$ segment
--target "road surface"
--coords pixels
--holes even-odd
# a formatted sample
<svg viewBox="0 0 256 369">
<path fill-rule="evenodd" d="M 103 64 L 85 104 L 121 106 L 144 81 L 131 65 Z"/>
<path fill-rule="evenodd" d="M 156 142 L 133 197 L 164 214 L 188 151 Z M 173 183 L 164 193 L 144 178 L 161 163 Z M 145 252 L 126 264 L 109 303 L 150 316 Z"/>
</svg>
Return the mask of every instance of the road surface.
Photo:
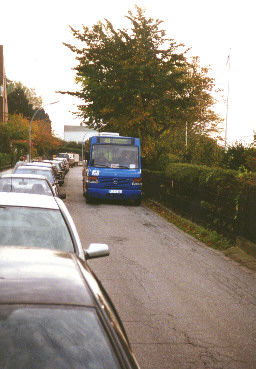
<svg viewBox="0 0 256 369">
<path fill-rule="evenodd" d="M 67 195 L 65 202 L 76 224 L 83 246 L 87 248 L 90 242 L 108 243 L 110 250 L 110 256 L 106 258 L 91 260 L 90 265 L 104 285 L 115 305 L 123 322 L 136 357 L 142 369 L 256 369 L 255 322 L 255 273 L 245 269 L 223 256 L 220 252 L 209 248 L 197 240 L 183 232 L 144 206 L 137 207 L 119 204 L 99 204 L 87 205 L 82 194 L 82 182 L 81 167 L 74 167 L 67 175 L 62 189 Z"/>
</svg>

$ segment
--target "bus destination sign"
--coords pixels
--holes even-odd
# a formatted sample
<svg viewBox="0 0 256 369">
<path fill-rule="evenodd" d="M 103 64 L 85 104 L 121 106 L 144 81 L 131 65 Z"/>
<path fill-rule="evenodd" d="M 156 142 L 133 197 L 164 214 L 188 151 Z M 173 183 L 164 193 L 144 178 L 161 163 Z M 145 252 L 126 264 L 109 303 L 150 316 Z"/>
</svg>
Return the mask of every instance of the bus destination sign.
<svg viewBox="0 0 256 369">
<path fill-rule="evenodd" d="M 98 138 L 98 142 L 102 144 L 111 144 L 126 145 L 130 145 L 134 144 L 134 139 L 130 138 L 126 138 L 112 137 L 103 137 L 99 136 Z"/>
</svg>

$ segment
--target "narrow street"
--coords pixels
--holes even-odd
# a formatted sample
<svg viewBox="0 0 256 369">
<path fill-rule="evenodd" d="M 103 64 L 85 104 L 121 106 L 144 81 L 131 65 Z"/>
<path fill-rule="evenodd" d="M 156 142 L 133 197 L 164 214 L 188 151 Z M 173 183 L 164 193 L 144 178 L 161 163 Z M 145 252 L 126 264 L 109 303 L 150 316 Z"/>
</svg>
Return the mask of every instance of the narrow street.
<svg viewBox="0 0 256 369">
<path fill-rule="evenodd" d="M 255 274 L 239 266 L 225 257 L 217 251 L 209 248 L 192 237 L 186 234 L 144 206 L 138 207 L 127 205 L 102 203 L 90 205 L 86 204 L 82 192 L 82 183 L 81 166 L 70 170 L 62 190 L 67 194 L 65 202 L 76 224 L 83 246 L 86 247 L 92 242 L 108 243 L 110 250 L 110 257 L 89 261 L 90 265 L 102 282 L 114 303 L 124 324 L 137 359 L 142 369 L 169 369 L 173 368 L 190 369 L 251 369 L 256 367 L 255 326 Z"/>
</svg>

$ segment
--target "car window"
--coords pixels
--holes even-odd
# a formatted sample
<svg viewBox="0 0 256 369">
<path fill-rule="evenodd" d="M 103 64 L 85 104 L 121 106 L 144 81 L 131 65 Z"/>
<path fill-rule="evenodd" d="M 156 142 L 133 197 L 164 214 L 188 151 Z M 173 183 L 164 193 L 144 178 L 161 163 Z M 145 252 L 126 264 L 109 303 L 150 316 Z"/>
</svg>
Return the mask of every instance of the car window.
<svg viewBox="0 0 256 369">
<path fill-rule="evenodd" d="M 20 368 L 41 369 L 49 368 L 76 369 L 119 369 L 120 367 L 116 359 L 107 337 L 102 327 L 95 308 L 83 308 L 67 307 L 63 308 L 54 306 L 50 307 L 12 306 L 1 306 L 0 315 L 0 367 L 16 369 Z"/>
<path fill-rule="evenodd" d="M 52 174 L 50 170 L 46 170 L 40 169 L 38 166 L 38 169 L 32 169 L 28 167 L 23 166 L 23 168 L 19 167 L 15 172 L 15 174 L 23 173 L 24 174 L 31 174 L 42 175 L 46 177 L 51 182 L 49 183 L 54 183 L 54 179 Z"/>
<path fill-rule="evenodd" d="M 54 165 L 57 167 L 58 171 L 61 171 L 61 166 L 58 162 L 54 162 Z"/>
<path fill-rule="evenodd" d="M 43 179 L 29 178 L 0 178 L 0 191 L 3 192 L 8 192 L 27 193 L 31 193 L 44 195 L 53 196 L 52 190 L 51 189 L 47 181 Z"/>
<path fill-rule="evenodd" d="M 60 211 L 58 210 L 24 207 L 6 206 L 0 206 L 0 246 L 25 246 L 47 248 L 74 252 L 74 246 L 69 231 Z"/>
</svg>

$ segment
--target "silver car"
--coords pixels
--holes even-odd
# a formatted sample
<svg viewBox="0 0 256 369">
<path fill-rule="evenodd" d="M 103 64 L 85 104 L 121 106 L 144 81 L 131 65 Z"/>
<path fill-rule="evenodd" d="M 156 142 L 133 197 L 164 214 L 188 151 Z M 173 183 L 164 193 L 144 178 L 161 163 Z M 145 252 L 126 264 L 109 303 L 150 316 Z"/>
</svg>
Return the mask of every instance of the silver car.
<svg viewBox="0 0 256 369">
<path fill-rule="evenodd" d="M 45 166 L 27 165 L 23 165 L 25 166 L 21 166 L 16 169 L 15 174 L 33 174 L 45 176 L 49 181 L 54 189 L 57 197 L 59 193 L 59 189 L 58 182 L 55 177 L 53 172 L 52 168 Z"/>
<path fill-rule="evenodd" d="M 51 196 L 57 196 L 54 189 L 49 181 L 46 177 L 40 175 L 26 174 L 4 174 L 0 179 L 0 192 L 7 192 L 28 193 L 37 194 Z M 63 193 L 58 195 L 59 198 L 64 199 L 66 198 L 66 194 Z"/>
<path fill-rule="evenodd" d="M 62 200 L 56 197 L 36 195 L 33 194 L 0 192 L 0 246 L 15 246 L 54 249 L 70 252 L 77 254 L 80 258 L 85 259 L 85 251 L 89 256 L 91 251 L 92 257 L 104 256 L 102 253 L 102 245 L 94 244 L 86 250 L 83 250 L 75 225 L 65 205 Z M 103 246 L 103 250 L 107 255 L 108 251 L 107 246 Z"/>
</svg>

